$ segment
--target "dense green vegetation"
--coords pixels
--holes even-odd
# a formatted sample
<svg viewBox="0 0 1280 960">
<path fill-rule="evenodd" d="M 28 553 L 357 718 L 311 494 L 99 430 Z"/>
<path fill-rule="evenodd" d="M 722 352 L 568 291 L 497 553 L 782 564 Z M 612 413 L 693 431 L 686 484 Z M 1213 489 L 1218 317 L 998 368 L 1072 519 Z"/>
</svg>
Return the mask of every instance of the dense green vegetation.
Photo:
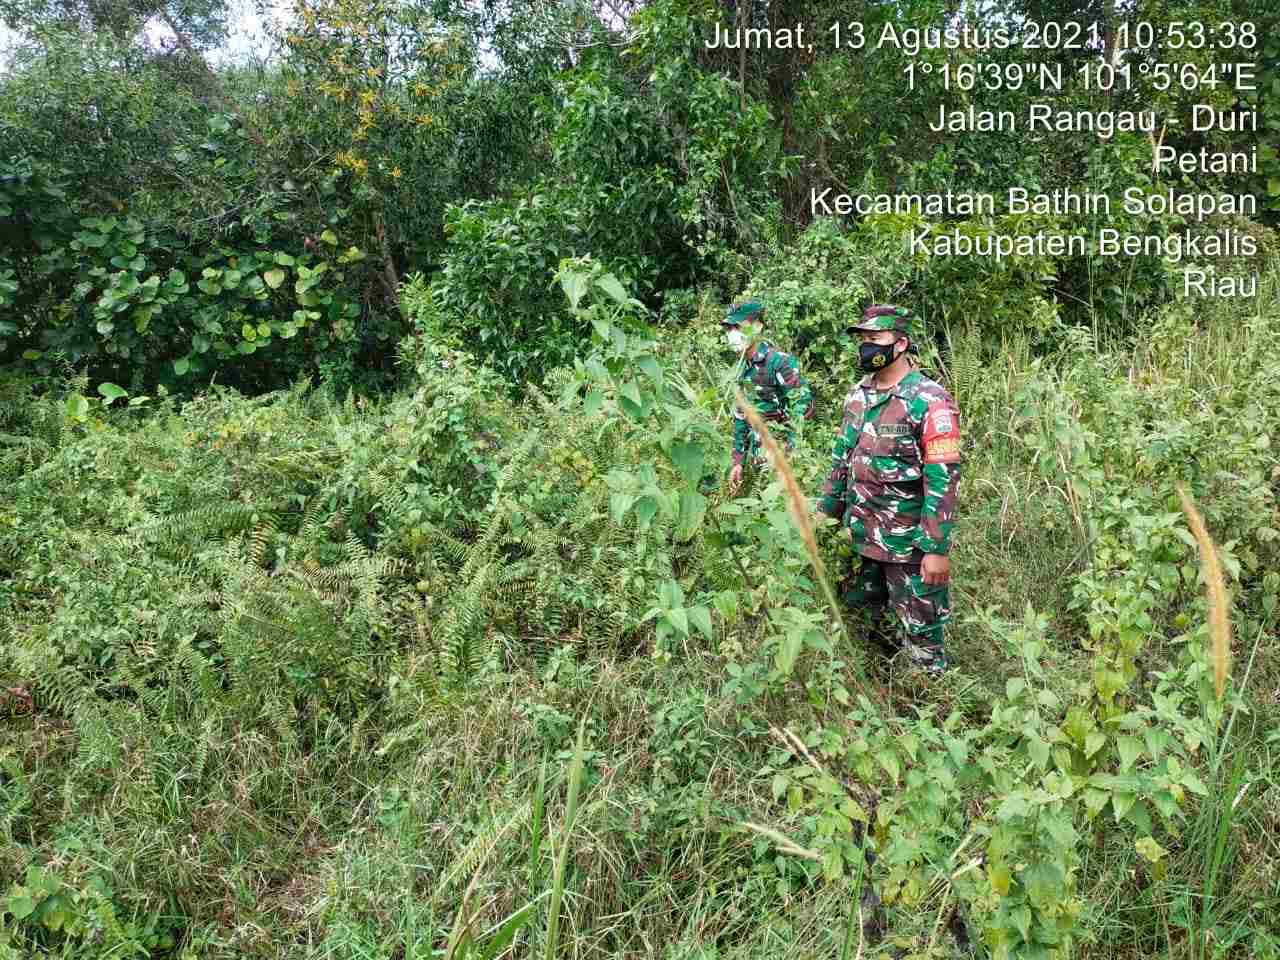
<svg viewBox="0 0 1280 960">
<path fill-rule="evenodd" d="M 1263 147 L 1257 176 L 1155 176 L 1147 135 L 933 135 L 926 124 L 949 95 L 932 81 L 905 95 L 902 51 L 708 51 L 711 23 L 932 26 L 949 14 L 988 24 L 1089 16 L 1107 24 L 1231 19 L 1231 3 L 1100 5 L 1004 0 L 977 11 L 938 2 L 733 5 L 657 0 L 602 14 L 588 5 L 327 0 L 292 6 L 266 63 L 208 67 L 229 18 L 223 4 L 0 0 L 0 16 L 24 41 L 0 84 L 0 732 L 0 957 L 950 957 L 1280 958 L 1280 481 L 1274 425 L 1280 412 L 1280 249 L 1275 233 L 1278 11 L 1257 9 L 1260 90 L 1237 103 L 1221 86 L 1198 94 L 1221 110 L 1258 109 L 1259 131 L 1167 134 L 1183 149 Z M 732 370 L 716 326 L 728 302 L 750 294 L 766 300 L 772 337 L 797 354 L 819 402 L 790 459 L 805 496 L 817 494 L 855 362 L 846 322 L 875 300 L 911 304 L 931 331 L 921 358 L 959 401 L 966 442 L 947 675 L 929 678 L 885 660 L 829 608 L 821 581 L 849 563 L 844 540 L 820 538 L 815 565 L 779 484 L 753 475 L 735 498 L 727 494 Z M 1260 280 L 1256 297 L 1186 299 L 1179 264 L 1158 256 L 904 256 L 917 214 L 814 217 L 809 191 L 848 184 L 863 193 L 1074 188 L 1236 193 L 1257 199 L 1256 217 L 1110 216 L 1113 227 L 1160 235 L 1237 231 L 1256 240 L 1256 255 L 1191 261 Z M 935 222 L 968 233 L 1092 230 L 1091 215 L 1001 213 Z M 1115 108 L 1187 110 L 1190 93 L 1144 88 L 1114 97 Z M 1225 580 L 1231 637 L 1210 629 L 1215 558 Z M 968 94 L 983 109 L 1024 109 L 1031 93 L 1006 89 Z M 1072 83 L 1061 102 L 1096 109 L 1100 94 Z M 1172 56 L 1159 49 L 1106 51 L 1119 62 Z M 1177 54 L 1203 65 L 1240 55 L 1204 49 Z M 1103 53 L 1060 51 L 1071 72 Z"/>
</svg>

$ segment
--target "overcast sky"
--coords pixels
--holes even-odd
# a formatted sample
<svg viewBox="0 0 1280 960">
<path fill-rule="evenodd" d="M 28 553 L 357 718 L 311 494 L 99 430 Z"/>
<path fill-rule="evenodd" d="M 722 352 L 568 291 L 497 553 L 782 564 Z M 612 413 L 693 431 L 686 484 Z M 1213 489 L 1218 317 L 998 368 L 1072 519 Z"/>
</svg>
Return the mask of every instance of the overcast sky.
<svg viewBox="0 0 1280 960">
<path fill-rule="evenodd" d="M 210 53 L 209 59 L 215 64 L 241 59 L 255 55 L 265 55 L 268 49 L 268 43 L 255 0 L 229 0 L 229 6 L 232 12 L 230 18 L 230 35 L 226 43 Z M 0 24 L 0 66 L 7 65 L 17 38 L 15 34 Z M 291 0 L 268 0 L 273 17 L 282 19 L 291 5 Z M 147 27 L 148 36 L 157 42 L 172 35 L 165 26 L 154 23 Z"/>
</svg>

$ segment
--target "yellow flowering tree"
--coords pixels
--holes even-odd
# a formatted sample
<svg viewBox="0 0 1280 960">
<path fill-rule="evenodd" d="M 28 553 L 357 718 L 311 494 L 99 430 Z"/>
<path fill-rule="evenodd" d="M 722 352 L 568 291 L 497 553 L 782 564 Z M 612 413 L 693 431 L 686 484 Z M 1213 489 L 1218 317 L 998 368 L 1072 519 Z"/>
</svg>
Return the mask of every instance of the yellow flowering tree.
<svg viewBox="0 0 1280 960">
<path fill-rule="evenodd" d="M 307 152 L 336 175 L 331 182 L 339 194 L 328 224 L 353 244 L 381 253 L 379 280 L 388 299 L 394 301 L 401 265 L 430 255 L 439 234 L 440 213 L 451 186 L 456 152 L 455 121 L 476 67 L 476 44 L 465 20 L 442 20 L 425 4 L 370 0 L 296 0 L 291 25 L 284 34 L 288 127 Z"/>
</svg>

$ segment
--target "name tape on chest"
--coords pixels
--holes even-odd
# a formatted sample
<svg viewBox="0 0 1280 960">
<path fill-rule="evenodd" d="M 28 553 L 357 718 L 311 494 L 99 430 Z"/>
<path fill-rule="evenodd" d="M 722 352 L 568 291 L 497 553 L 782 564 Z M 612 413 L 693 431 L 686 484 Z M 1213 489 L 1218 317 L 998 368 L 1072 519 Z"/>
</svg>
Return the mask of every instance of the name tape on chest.
<svg viewBox="0 0 1280 960">
<path fill-rule="evenodd" d="M 877 435 L 887 437 L 910 436 L 912 433 L 912 428 L 910 424 L 904 423 L 891 423 L 887 424 L 877 424 L 875 428 Z"/>
</svg>

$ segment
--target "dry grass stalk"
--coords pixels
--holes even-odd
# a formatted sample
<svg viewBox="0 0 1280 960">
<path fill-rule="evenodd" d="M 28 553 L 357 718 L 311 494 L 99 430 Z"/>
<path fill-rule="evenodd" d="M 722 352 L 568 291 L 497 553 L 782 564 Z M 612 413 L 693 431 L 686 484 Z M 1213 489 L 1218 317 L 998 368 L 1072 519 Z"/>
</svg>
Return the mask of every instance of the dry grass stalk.
<svg viewBox="0 0 1280 960">
<path fill-rule="evenodd" d="M 740 389 L 736 391 L 736 402 L 758 435 L 771 463 L 783 479 L 789 511 L 797 528 L 800 532 L 814 569 L 820 577 L 825 577 L 825 569 L 819 553 L 815 534 L 809 520 L 807 502 L 802 493 L 789 463 L 777 441 L 773 438 L 763 418 L 746 400 Z"/>
<path fill-rule="evenodd" d="M 835 776 L 816 759 L 797 734 L 788 728 L 781 729 L 771 725 L 770 732 L 787 750 L 797 752 L 804 757 L 811 767 L 818 773 L 840 784 L 856 803 L 864 807 L 870 807 L 875 803 L 875 797 L 847 778 Z"/>
<path fill-rule="evenodd" d="M 824 859 L 821 854 L 816 851 L 800 846 L 777 830 L 767 826 L 741 820 L 737 825 L 772 840 L 782 853 L 820 862 Z"/>
<path fill-rule="evenodd" d="M 1191 498 L 1183 487 L 1179 485 L 1177 492 L 1190 527 L 1199 547 L 1201 573 L 1206 585 L 1206 591 L 1209 603 L 1209 625 L 1212 645 L 1211 656 L 1213 661 L 1216 693 L 1219 700 L 1223 697 L 1230 668 L 1231 652 L 1231 627 L 1229 613 L 1229 602 L 1224 577 L 1216 548 L 1208 532 L 1203 519 Z"/>
<path fill-rule="evenodd" d="M 803 495 L 788 460 L 777 442 L 772 436 L 764 420 L 739 390 L 735 391 L 737 405 L 759 437 L 770 462 L 783 480 L 789 513 L 801 536 L 817 578 L 823 589 L 840 632 L 846 633 L 841 611 L 826 576 L 825 567 L 819 553 L 816 537 L 810 520 L 807 500 Z"/>
</svg>

